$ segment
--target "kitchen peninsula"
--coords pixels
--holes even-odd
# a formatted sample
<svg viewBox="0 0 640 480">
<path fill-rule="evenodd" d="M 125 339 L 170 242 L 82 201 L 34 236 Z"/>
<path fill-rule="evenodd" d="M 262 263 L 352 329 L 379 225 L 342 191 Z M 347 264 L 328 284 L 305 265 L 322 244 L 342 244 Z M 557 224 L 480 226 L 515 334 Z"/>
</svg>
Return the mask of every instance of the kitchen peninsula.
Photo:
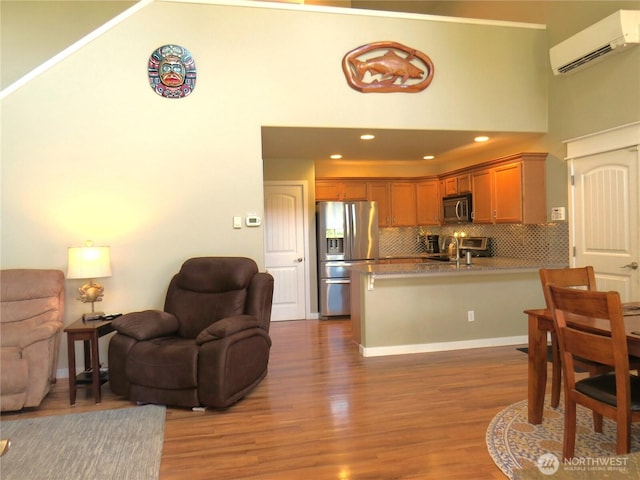
<svg viewBox="0 0 640 480">
<path fill-rule="evenodd" d="M 543 265 L 537 262 L 492 257 L 488 258 L 474 258 L 471 265 L 466 265 L 464 261 L 440 262 L 418 259 L 353 267 L 351 271 L 351 317 L 354 339 L 364 356 L 375 356 L 449 350 L 527 343 L 527 323 L 523 310 L 545 306 L 538 271 Z"/>
</svg>

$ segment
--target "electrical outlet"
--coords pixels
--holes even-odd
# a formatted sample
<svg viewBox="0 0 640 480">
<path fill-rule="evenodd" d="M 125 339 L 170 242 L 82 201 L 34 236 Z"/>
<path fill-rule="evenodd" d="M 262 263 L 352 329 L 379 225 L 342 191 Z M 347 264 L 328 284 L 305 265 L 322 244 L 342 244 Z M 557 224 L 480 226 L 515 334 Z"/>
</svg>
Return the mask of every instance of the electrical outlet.
<svg viewBox="0 0 640 480">
<path fill-rule="evenodd" d="M 475 321 L 475 317 L 474 312 L 473 310 L 467 312 L 468 318 L 468 322 L 471 322 Z"/>
</svg>

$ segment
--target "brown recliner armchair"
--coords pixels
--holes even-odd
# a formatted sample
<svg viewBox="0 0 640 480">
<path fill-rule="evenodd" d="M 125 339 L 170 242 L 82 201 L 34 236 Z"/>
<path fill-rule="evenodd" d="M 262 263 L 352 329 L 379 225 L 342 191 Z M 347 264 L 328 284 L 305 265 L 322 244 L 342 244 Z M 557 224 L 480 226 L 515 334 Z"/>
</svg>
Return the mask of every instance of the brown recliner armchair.
<svg viewBox="0 0 640 480">
<path fill-rule="evenodd" d="M 271 343 L 269 332 L 273 290 L 273 277 L 267 273 L 260 273 L 255 262 L 249 258 L 231 257 L 204 257 L 188 259 L 170 282 L 165 300 L 164 311 L 152 310 L 130 313 L 117 318 L 112 324 L 116 331 L 109 345 L 109 382 L 113 392 L 138 402 L 188 407 L 208 406 L 219 408 L 228 407 L 242 398 L 255 388 L 266 375 Z"/>
<path fill-rule="evenodd" d="M 20 410 L 26 407 L 37 407 L 48 392 L 55 381 L 63 323 L 65 288 L 63 272 L 58 270 L 26 269 L 9 269 L 0 271 L 0 406 L 2 411 L 11 411 Z"/>
</svg>

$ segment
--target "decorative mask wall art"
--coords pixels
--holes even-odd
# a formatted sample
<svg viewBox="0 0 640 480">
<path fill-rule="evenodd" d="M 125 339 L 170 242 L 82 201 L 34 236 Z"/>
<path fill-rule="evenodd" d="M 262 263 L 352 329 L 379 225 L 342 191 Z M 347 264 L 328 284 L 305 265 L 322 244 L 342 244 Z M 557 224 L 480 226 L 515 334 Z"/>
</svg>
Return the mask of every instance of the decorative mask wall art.
<svg viewBox="0 0 640 480">
<path fill-rule="evenodd" d="M 190 94 L 195 87 L 196 81 L 196 68 L 194 60 L 188 50 L 178 45 L 169 44 L 160 47 L 151 54 L 148 65 L 148 75 L 150 84 L 153 90 L 159 95 L 168 98 L 181 98 Z"/>
<path fill-rule="evenodd" d="M 409 92 L 414 93 L 424 90 L 432 82 L 434 74 L 434 66 L 431 60 L 426 54 L 396 42 L 382 41 L 361 46 L 349 52 L 343 57 L 342 66 L 347 82 L 354 89 L 364 93 L 373 92 Z"/>
</svg>

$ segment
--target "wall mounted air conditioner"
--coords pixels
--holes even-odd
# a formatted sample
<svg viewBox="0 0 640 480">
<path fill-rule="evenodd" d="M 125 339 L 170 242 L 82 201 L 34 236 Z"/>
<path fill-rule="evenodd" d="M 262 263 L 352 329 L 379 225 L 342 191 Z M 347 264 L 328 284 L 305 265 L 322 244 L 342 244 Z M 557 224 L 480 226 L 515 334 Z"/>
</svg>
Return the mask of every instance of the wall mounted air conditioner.
<svg viewBox="0 0 640 480">
<path fill-rule="evenodd" d="M 592 64 L 594 61 L 604 59 L 610 54 L 621 51 L 627 47 L 640 43 L 640 10 L 620 10 L 574 35 L 550 49 L 550 59 L 552 70 L 555 75 L 565 74 L 585 65 Z"/>
</svg>

